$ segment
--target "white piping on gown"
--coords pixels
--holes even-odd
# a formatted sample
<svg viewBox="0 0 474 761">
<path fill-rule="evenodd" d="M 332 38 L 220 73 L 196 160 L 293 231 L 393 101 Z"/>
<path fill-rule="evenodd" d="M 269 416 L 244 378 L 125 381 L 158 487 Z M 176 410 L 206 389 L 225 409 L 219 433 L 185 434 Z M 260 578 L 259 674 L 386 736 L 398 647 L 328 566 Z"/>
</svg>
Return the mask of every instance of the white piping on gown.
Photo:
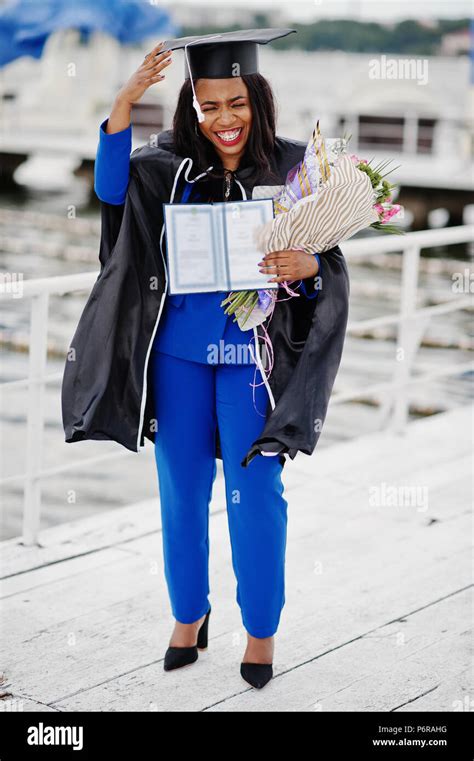
<svg viewBox="0 0 474 761">
<path fill-rule="evenodd" d="M 140 453 L 140 442 L 143 426 L 147 394 L 147 369 L 152 346 L 161 316 L 164 303 L 167 294 L 168 284 L 168 274 L 162 245 L 165 228 L 163 223 L 160 238 L 160 249 L 165 275 L 165 285 L 157 317 L 149 344 L 147 350 L 145 361 L 144 369 L 143 388 L 140 409 L 140 414 L 136 446 L 136 451 Z M 173 203 L 179 176 L 184 166 L 189 162 L 191 162 L 185 175 L 186 181 L 193 182 L 206 173 L 203 173 L 193 180 L 187 179 L 188 175 L 193 163 L 191 158 L 187 156 L 181 163 L 175 175 L 169 202 Z"/>
</svg>

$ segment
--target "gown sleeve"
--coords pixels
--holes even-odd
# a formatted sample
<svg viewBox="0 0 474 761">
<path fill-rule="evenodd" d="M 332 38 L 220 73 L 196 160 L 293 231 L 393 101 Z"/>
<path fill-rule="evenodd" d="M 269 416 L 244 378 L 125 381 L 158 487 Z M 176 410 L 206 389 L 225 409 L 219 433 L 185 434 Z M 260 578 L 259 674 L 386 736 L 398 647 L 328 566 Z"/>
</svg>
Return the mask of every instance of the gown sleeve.
<svg viewBox="0 0 474 761">
<path fill-rule="evenodd" d="M 122 205 L 125 200 L 129 179 L 129 168 L 132 143 L 132 130 L 131 126 L 117 133 L 109 134 L 105 132 L 108 120 L 107 118 L 100 126 L 99 133 L 99 141 L 94 168 L 94 189 L 99 199 L 104 202 L 113 205 Z"/>
</svg>

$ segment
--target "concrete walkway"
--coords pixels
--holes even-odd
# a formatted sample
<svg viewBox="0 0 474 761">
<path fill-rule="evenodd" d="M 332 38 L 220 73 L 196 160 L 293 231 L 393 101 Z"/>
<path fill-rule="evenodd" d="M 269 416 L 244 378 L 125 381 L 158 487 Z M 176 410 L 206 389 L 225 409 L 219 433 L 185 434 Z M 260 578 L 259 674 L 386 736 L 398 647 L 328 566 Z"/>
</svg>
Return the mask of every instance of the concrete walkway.
<svg viewBox="0 0 474 761">
<path fill-rule="evenodd" d="M 173 672 L 164 672 L 162 662 L 173 625 L 163 573 L 158 498 L 47 529 L 41 535 L 42 547 L 25 547 L 16 539 L 0 544 L 2 563 L 1 604 L 3 695 L 0 705 L 4 710 L 85 711 L 268 711 L 344 711 L 465 710 L 472 694 L 471 543 L 472 411 L 465 407 L 411 423 L 405 435 L 375 434 L 316 451 L 312 457 L 301 455 L 285 466 L 284 478 L 289 506 L 286 602 L 276 640 L 273 680 L 262 691 L 254 690 L 238 674 L 246 639 L 236 601 L 221 469 L 214 489 L 210 525 L 212 611 L 209 648 L 194 665 Z"/>
</svg>

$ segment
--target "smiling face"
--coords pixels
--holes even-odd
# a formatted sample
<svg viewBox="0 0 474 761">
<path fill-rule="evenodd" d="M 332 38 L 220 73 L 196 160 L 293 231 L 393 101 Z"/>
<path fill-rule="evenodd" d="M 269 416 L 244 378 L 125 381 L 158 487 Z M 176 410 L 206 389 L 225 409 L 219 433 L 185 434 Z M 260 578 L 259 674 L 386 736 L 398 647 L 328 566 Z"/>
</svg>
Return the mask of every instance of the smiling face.
<svg viewBox="0 0 474 761">
<path fill-rule="evenodd" d="M 242 79 L 237 77 L 221 79 L 198 79 L 195 85 L 196 96 L 206 120 L 197 124 L 204 136 L 210 140 L 221 159 L 224 167 L 234 170 L 237 168 L 245 150 L 252 123 L 252 113 L 248 90 Z"/>
</svg>

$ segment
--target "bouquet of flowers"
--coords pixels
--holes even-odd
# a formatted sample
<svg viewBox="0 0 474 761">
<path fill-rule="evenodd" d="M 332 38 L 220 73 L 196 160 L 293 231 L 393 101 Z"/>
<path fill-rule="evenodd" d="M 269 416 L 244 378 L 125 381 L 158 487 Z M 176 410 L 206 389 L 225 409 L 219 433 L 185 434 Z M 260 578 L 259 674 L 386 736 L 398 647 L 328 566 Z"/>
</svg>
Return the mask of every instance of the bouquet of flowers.
<svg viewBox="0 0 474 761">
<path fill-rule="evenodd" d="M 285 183 L 274 198 L 275 219 L 256 230 L 257 247 L 264 253 L 297 248 L 311 254 L 326 251 L 368 226 L 384 232 L 401 233 L 401 229 L 387 222 L 400 211 L 400 206 L 391 203 L 391 194 L 395 187 L 386 180 L 383 173 L 389 162 L 384 162 L 373 168 L 367 160 L 347 153 L 347 143 L 350 138 L 324 139 L 321 134 L 318 121 L 302 161 L 288 172 Z M 221 304 L 227 314 L 234 314 L 241 330 L 248 330 L 265 321 L 275 307 L 277 289 L 264 289 L 256 291 L 231 292 Z M 253 197 L 268 197 L 268 190 L 263 186 Z M 283 284 L 290 296 L 299 295 Z"/>
</svg>

